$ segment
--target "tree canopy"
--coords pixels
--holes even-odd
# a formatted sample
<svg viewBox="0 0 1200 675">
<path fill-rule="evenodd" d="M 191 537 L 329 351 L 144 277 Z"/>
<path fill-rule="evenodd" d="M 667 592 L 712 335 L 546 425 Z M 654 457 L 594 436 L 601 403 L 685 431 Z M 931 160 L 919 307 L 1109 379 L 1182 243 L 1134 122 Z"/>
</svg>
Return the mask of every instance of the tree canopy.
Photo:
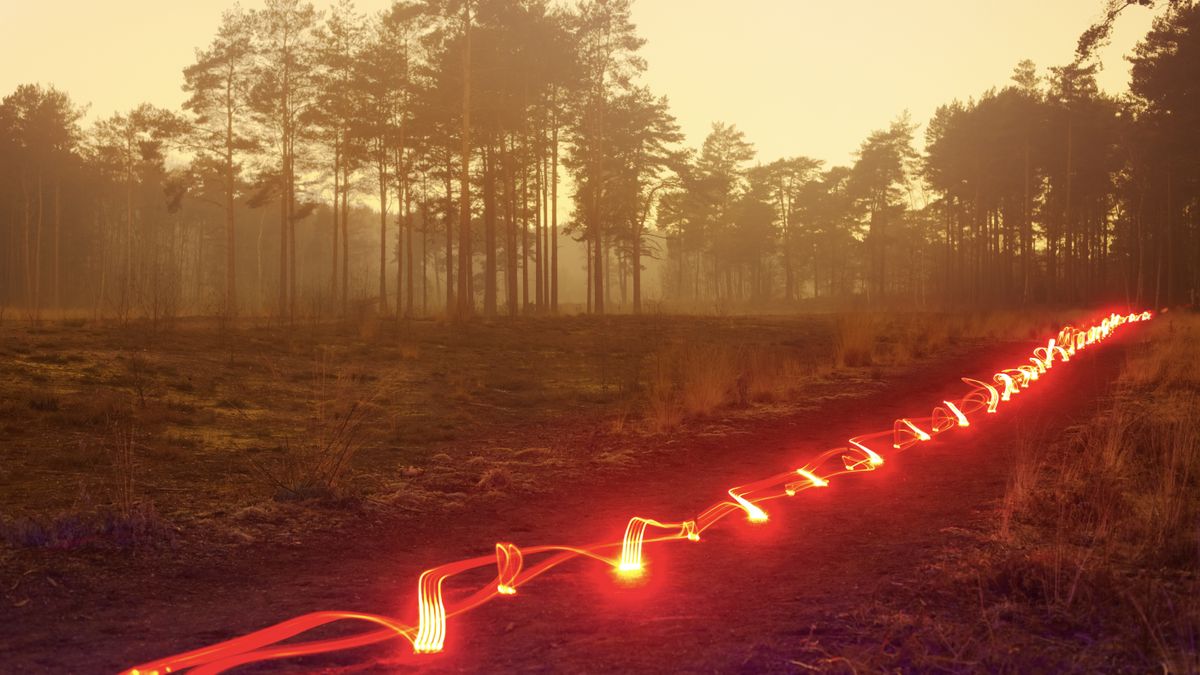
<svg viewBox="0 0 1200 675">
<path fill-rule="evenodd" d="M 46 307 L 107 316 L 262 313 L 293 321 L 301 314 L 375 312 L 400 318 L 442 311 L 453 317 L 556 312 L 569 301 L 591 312 L 642 311 L 647 294 L 680 306 L 1020 306 L 1039 303 L 1162 305 L 1194 301 L 1200 281 L 1200 7 L 1190 0 L 1107 2 L 1102 21 L 1081 36 L 1073 62 L 1042 67 L 1026 60 L 1015 64 L 1010 83 L 943 104 L 923 126 L 904 113 L 863 139 L 848 166 L 831 166 L 806 156 L 763 158 L 736 124 L 717 121 L 697 148 L 688 149 L 667 97 L 641 82 L 647 68 L 629 0 L 404 0 L 372 15 L 343 0 L 324 13 L 305 0 L 267 0 L 261 9 L 225 11 L 180 78 L 187 99 L 178 113 L 143 104 L 83 127 L 84 109 L 55 88 L 24 84 L 0 101 L 0 240 L 5 243 L 0 303 L 37 319 Z M 1116 97 L 1097 88 L 1095 52 L 1128 4 L 1154 4 L 1160 14 L 1133 54 L 1129 93 Z M 560 297 L 564 274 L 586 280 L 586 294 Z"/>
</svg>

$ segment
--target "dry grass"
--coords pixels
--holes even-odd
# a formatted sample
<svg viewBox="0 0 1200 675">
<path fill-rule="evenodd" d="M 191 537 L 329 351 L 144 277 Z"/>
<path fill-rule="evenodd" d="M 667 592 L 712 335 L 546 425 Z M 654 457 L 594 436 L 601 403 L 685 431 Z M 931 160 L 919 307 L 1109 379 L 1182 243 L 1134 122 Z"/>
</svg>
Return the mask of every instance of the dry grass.
<svg viewBox="0 0 1200 675">
<path fill-rule="evenodd" d="M 958 339 L 1039 339 L 1058 330 L 1061 325 L 1083 316 L 1080 312 L 1063 312 L 1059 310 L 1002 310 L 954 315 L 944 317 L 950 337 Z"/>
<path fill-rule="evenodd" d="M 1200 583 L 1195 572 L 1200 566 L 1200 408 L 1200 378 L 1194 365 L 1200 360 L 1195 339 L 1200 319 L 1187 317 L 1163 318 L 1145 329 L 1146 343 L 1132 350 L 1106 408 L 1057 444 L 1042 444 L 1035 435 L 1025 438 L 999 516 L 996 548 L 980 562 L 995 603 L 1004 603 L 1009 612 L 1033 623 L 1053 622 L 1077 634 L 1101 636 L 1110 641 L 1102 650 L 1088 643 L 1076 645 L 1081 654 L 1180 673 L 1200 673 Z M 1121 652 L 1118 656 L 1102 655 L 1105 650 Z"/>
<path fill-rule="evenodd" d="M 904 366 L 936 354 L 956 342 L 1040 339 L 1056 331 L 1063 316 L 1045 311 L 993 311 L 967 314 L 863 312 L 842 314 L 836 317 L 832 362 L 836 368 L 862 368 L 876 366 Z"/>
<path fill-rule="evenodd" d="M 101 466 L 96 467 L 103 480 L 104 491 L 109 497 L 108 503 L 97 503 L 82 485 L 73 504 L 55 513 L 20 517 L 10 520 L 0 518 L 0 539 L 15 547 L 66 549 L 169 545 L 174 541 L 175 531 L 159 514 L 152 500 L 138 492 L 135 480 L 137 472 L 138 435 L 132 421 L 126 418 L 111 422 L 111 438 L 105 444 L 104 452 L 109 462 L 108 472 Z M 83 456 L 94 455 L 82 440 L 78 453 Z"/>
<path fill-rule="evenodd" d="M 906 366 L 916 361 L 926 358 L 943 349 L 951 342 L 961 338 L 961 331 L 956 331 L 954 326 L 962 319 L 946 315 L 926 314 L 855 313 L 839 316 L 832 360 L 836 368 L 855 368 L 887 366 Z"/>
<path fill-rule="evenodd" d="M 327 507 L 375 508 L 400 494 L 405 508 L 427 510 L 474 495 L 484 467 L 466 467 L 465 458 L 485 454 L 495 467 L 514 461 L 515 489 L 525 489 L 530 463 L 556 473 L 575 469 L 614 442 L 623 446 L 611 463 L 634 463 L 651 443 L 632 446 L 627 436 L 670 431 L 691 420 L 751 418 L 842 389 L 845 374 L 834 372 L 831 355 L 835 321 L 828 315 L 741 317 L 561 317 L 457 326 L 436 321 L 384 322 L 366 301 L 342 321 L 291 326 L 247 320 L 216 323 L 183 318 L 173 327 L 153 332 L 135 321 L 125 325 L 93 321 L 29 325 L 6 323 L 0 347 L 0 480 L 12 488 L 0 493 L 0 521 L 29 517 L 53 531 L 52 520 L 77 511 L 76 492 L 85 488 L 115 514 L 153 508 L 164 522 L 178 524 L 188 542 L 203 540 L 241 510 L 258 506 L 289 515 L 313 529 L 353 516 L 354 510 Z M 137 429 L 132 461 L 133 491 L 123 499 L 114 488 L 114 424 Z M 498 442 L 514 448 L 547 443 L 580 456 L 555 455 L 560 466 L 490 451 Z M 347 446 L 338 428 L 356 402 L 365 402 L 377 424 L 358 423 L 358 435 Z M 315 374 L 321 353 L 327 357 L 324 394 Z M 252 533 L 257 541 L 276 537 L 266 524 Z"/>
<path fill-rule="evenodd" d="M 664 433 L 677 428 L 683 418 L 683 414 L 676 374 L 677 366 L 672 354 L 660 352 L 649 357 L 649 374 L 647 388 L 647 403 L 645 419 L 650 430 L 657 433 Z"/>
<path fill-rule="evenodd" d="M 123 514 L 108 507 L 99 507 L 85 503 L 53 515 L 20 517 L 10 521 L 0 521 L 0 539 L 15 547 L 26 548 L 74 549 L 113 548 L 123 549 L 136 546 L 168 545 L 175 540 L 175 530 L 159 516 L 152 503 L 142 502 Z"/>
<path fill-rule="evenodd" d="M 282 497 L 352 495 L 347 505 L 370 504 L 411 487 L 398 472 L 404 466 L 428 468 L 429 458 L 443 451 L 454 457 L 491 445 L 497 436 L 552 434 L 566 445 L 569 433 L 622 435 L 652 427 L 674 429 L 685 416 L 684 399 L 697 416 L 711 415 L 738 401 L 738 374 L 716 378 L 701 369 L 703 359 L 686 360 L 680 347 L 666 363 L 657 387 L 649 373 L 652 357 L 667 346 L 698 344 L 728 353 L 736 369 L 746 350 L 792 340 L 809 361 L 818 359 L 831 324 L 821 317 L 720 320 L 671 317 L 613 318 L 564 317 L 461 327 L 429 321 L 378 322 L 368 302 L 344 322 L 289 327 L 230 325 L 221 333 L 211 324 L 186 320 L 164 333 L 92 322 L 84 326 L 6 326 L 0 361 L 0 474 L 17 488 L 0 494 L 0 513 L 49 517 L 70 507 L 71 496 L 59 486 L 84 483 L 97 494 L 107 494 L 108 458 L 84 458 L 71 450 L 84 437 L 99 456 L 111 442 L 113 420 L 133 421 L 138 431 L 138 495 L 152 497 L 166 519 L 192 523 Z M 346 461 L 325 461 L 323 448 L 343 447 L 335 438 L 338 418 L 358 400 L 374 401 L 381 424 L 363 424 Z M 313 373 L 320 354 L 327 354 L 326 392 L 322 395 Z M 744 380 L 755 392 L 769 388 L 765 373 Z M 321 517 L 338 518 L 323 500 L 317 500 Z M 480 474 L 473 470 L 463 481 L 467 494 Z"/>
<path fill-rule="evenodd" d="M 766 403 L 793 398 L 805 381 L 815 376 L 819 377 L 828 374 L 828 370 L 821 371 L 810 361 L 805 359 L 793 349 L 761 346 L 744 350 L 740 357 L 739 403 L 743 405 L 751 403 Z"/>
<path fill-rule="evenodd" d="M 506 467 L 501 466 L 497 467 L 492 467 L 485 470 L 476 484 L 476 489 L 484 491 L 503 491 L 509 488 L 513 483 L 513 478 L 511 470 Z"/>
<path fill-rule="evenodd" d="M 348 316 L 349 320 L 353 322 L 359 339 L 365 342 L 372 342 L 380 335 L 381 321 L 378 311 L 378 302 L 374 299 L 354 301 Z"/>
<path fill-rule="evenodd" d="M 806 385 L 828 378 L 835 370 L 866 369 L 872 379 L 881 378 L 888 368 L 901 368 L 934 357 L 962 340 L 984 341 L 1024 339 L 1047 335 L 1050 324 L 1045 314 L 1006 312 L 960 316 L 930 313 L 853 312 L 833 316 L 828 360 L 784 344 L 745 343 L 739 344 L 715 343 L 696 336 L 660 347 L 643 362 L 640 387 L 644 394 L 644 419 L 649 430 L 660 433 L 676 428 L 686 419 L 707 417 L 732 406 L 743 407 L 798 399 Z M 625 429 L 623 413 L 614 428 Z"/>
<path fill-rule="evenodd" d="M 735 394 L 739 372 L 735 353 L 727 346 L 701 345 L 686 349 L 679 355 L 681 383 L 680 398 L 685 413 L 694 416 L 707 416 L 730 401 Z"/>
<path fill-rule="evenodd" d="M 135 467 L 136 429 L 132 425 L 126 426 L 114 424 L 112 441 L 108 449 L 112 465 L 112 487 L 114 502 L 118 512 L 127 516 L 132 513 L 138 505 L 135 484 Z"/>
<path fill-rule="evenodd" d="M 995 520 L 934 555 L 916 578 L 889 586 L 889 596 L 858 614 L 837 648 L 859 671 L 1080 672 L 1139 672 L 1200 673 L 1200 452 L 1200 379 L 1194 366 L 1200 359 L 1197 337 L 1200 317 L 1162 316 L 1137 330 L 1145 342 L 1129 349 L 1126 365 L 1098 414 L 1055 438 L 1039 428 L 1020 433 L 1012 474 Z M 968 321 L 970 331 L 1020 331 L 1021 320 Z"/>
<path fill-rule="evenodd" d="M 1015 514 L 1024 510 L 1037 487 L 1043 467 L 1039 461 L 1038 447 L 1044 438 L 1042 434 L 1024 433 L 1019 438 L 1014 460 L 1014 466 L 1000 511 L 1000 521 L 997 533 L 1001 541 L 1012 542 L 1012 521 Z"/>
<path fill-rule="evenodd" d="M 409 341 L 401 341 L 399 345 L 399 354 L 401 359 L 413 361 L 420 359 L 420 347 L 416 343 Z"/>
<path fill-rule="evenodd" d="M 817 369 L 795 349 L 763 344 L 735 346 L 705 343 L 686 343 L 665 348 L 650 356 L 644 369 L 646 399 L 645 416 L 648 427 L 655 432 L 663 432 L 677 427 L 684 419 L 708 417 L 726 408 L 776 402 L 795 398 L 804 383 L 829 372 Z"/>
<path fill-rule="evenodd" d="M 1148 326 L 1146 341 L 1131 357 L 1122 377 L 1122 381 L 1131 387 L 1146 390 L 1170 389 L 1200 391 L 1200 359 L 1196 358 L 1196 345 L 1200 338 L 1200 322 L 1192 315 L 1166 314 L 1159 317 Z"/>
<path fill-rule="evenodd" d="M 866 367 L 873 365 L 877 340 L 884 328 L 883 319 L 879 315 L 863 313 L 853 313 L 840 316 L 836 322 L 836 329 L 833 360 L 836 367 Z"/>
<path fill-rule="evenodd" d="M 279 457 L 272 462 L 261 462 L 256 465 L 259 475 L 275 492 L 277 498 L 304 499 L 328 499 L 343 496 L 347 477 L 354 459 L 364 444 L 364 425 L 373 419 L 376 409 L 373 401 L 379 396 L 377 387 L 364 383 L 362 374 L 332 366 L 327 352 L 323 352 L 314 366 L 310 397 L 308 403 L 309 412 L 303 433 L 299 436 L 283 435 L 278 448 Z"/>
</svg>

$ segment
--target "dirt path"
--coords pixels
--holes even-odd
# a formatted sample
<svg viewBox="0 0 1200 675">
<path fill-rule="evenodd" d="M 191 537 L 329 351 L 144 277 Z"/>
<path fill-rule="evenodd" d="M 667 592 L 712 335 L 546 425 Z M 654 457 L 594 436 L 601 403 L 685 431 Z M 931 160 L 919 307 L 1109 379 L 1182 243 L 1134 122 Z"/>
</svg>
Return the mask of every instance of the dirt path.
<svg viewBox="0 0 1200 675">
<path fill-rule="evenodd" d="M 649 568 L 643 584 L 626 588 L 598 565 L 572 561 L 523 588 L 517 597 L 500 599 L 450 623 L 446 653 L 417 662 L 433 671 L 789 671 L 801 640 L 837 632 L 839 617 L 888 590 L 891 581 L 914 571 L 922 557 L 954 540 L 954 529 L 975 520 L 1003 494 L 1017 430 L 1023 426 L 1066 427 L 1087 415 L 1119 365 L 1124 335 L 1091 350 L 1006 406 L 998 418 L 910 450 L 874 474 L 848 477 L 824 489 L 769 503 L 770 523 L 757 526 L 729 517 L 698 542 L 648 546 Z M 0 630 L 0 652 L 7 653 L 5 668 L 100 673 L 223 639 L 308 611 L 338 608 L 407 616 L 414 605 L 415 578 L 429 564 L 482 554 L 496 541 L 567 544 L 619 538 L 628 517 L 636 514 L 667 519 L 685 518 L 716 500 L 728 487 L 802 463 L 804 459 L 857 433 L 884 428 L 898 415 L 921 415 L 942 398 L 962 393 L 957 377 L 984 374 L 1025 361 L 1032 345 L 1024 343 L 958 357 L 867 398 L 839 400 L 737 436 L 715 437 L 658 457 L 654 464 L 596 484 L 570 485 L 532 499 L 499 501 L 491 511 L 398 524 L 378 522 L 301 546 L 260 550 L 238 560 L 195 560 L 186 565 L 156 566 L 153 560 L 131 558 L 128 575 L 105 588 L 78 587 L 62 579 L 62 592 Z M 385 673 L 412 664 L 405 641 L 271 666 L 271 670 L 311 668 Z"/>
</svg>

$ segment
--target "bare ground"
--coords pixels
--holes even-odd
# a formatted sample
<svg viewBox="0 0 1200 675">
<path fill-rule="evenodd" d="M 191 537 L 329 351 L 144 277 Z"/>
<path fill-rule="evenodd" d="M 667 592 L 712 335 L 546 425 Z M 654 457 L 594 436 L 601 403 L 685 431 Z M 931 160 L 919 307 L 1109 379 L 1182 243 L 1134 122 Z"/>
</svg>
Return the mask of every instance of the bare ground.
<svg viewBox="0 0 1200 675">
<path fill-rule="evenodd" d="M 1027 355 L 1030 343 L 959 350 L 935 366 L 893 371 L 889 379 L 849 378 L 790 410 L 722 415 L 672 435 L 614 439 L 595 434 L 596 415 L 580 421 L 559 415 L 556 426 L 542 428 L 541 458 L 528 489 L 467 495 L 456 507 L 405 515 L 403 511 L 364 508 L 330 526 L 238 546 L 181 544 L 167 550 L 138 546 L 122 550 L 7 551 L 4 590 L 15 619 L 0 626 L 0 648 L 14 669 L 104 672 L 223 639 L 305 612 L 323 609 L 349 609 L 408 616 L 413 613 L 416 575 L 430 564 L 486 552 L 497 539 L 529 543 L 575 543 L 617 538 L 630 514 L 681 518 L 713 502 L 730 486 L 792 465 L 861 431 L 886 427 L 897 415 L 919 413 L 945 396 L 961 391 L 958 376 L 989 373 Z M 951 651 L 921 654 L 862 615 L 917 584 L 937 553 L 971 535 L 971 526 L 989 517 L 1004 490 L 1018 425 L 1064 428 L 1089 413 L 1120 357 L 1120 342 L 1095 349 L 1007 407 L 999 419 L 912 450 L 879 471 L 772 505 L 770 523 L 754 527 L 731 518 L 696 545 L 651 546 L 646 585 L 624 589 L 602 569 L 573 562 L 522 589 L 521 594 L 452 621 L 446 654 L 414 662 L 404 642 L 270 667 L 384 671 L 415 666 L 450 671 L 541 670 L 564 671 L 799 671 L 884 663 L 902 669 L 943 659 L 950 670 L 971 669 Z M 1054 667 L 1034 645 L 1027 664 Z M 914 614 L 939 612 L 937 607 L 913 607 Z"/>
</svg>

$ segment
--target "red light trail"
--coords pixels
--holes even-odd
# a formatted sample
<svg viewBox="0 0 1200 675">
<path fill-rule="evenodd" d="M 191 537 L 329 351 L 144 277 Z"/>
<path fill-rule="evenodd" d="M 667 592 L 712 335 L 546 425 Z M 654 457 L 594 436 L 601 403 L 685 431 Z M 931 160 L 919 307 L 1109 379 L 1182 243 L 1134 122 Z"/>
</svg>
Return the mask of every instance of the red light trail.
<svg viewBox="0 0 1200 675">
<path fill-rule="evenodd" d="M 828 485 L 832 477 L 873 471 L 885 461 L 881 448 L 899 452 L 952 430 L 969 426 L 972 414 L 992 414 L 1051 369 L 1056 361 L 1067 362 L 1079 351 L 1110 336 L 1122 324 L 1151 319 L 1150 312 L 1125 315 L 1112 314 L 1086 330 L 1067 325 L 1044 347 L 1037 347 L 1028 363 L 993 374 L 991 384 L 977 379 L 961 378 L 970 389 L 956 401 L 944 400 L 926 417 L 896 419 L 891 429 L 857 436 L 848 440 L 848 446 L 829 449 L 804 466 L 728 490 L 730 500 L 719 501 L 690 521 L 664 522 L 638 516 L 631 517 L 622 540 L 575 546 L 544 545 L 521 548 L 510 542 L 496 543 L 495 554 L 456 561 L 426 570 L 418 578 L 417 624 L 413 625 L 385 616 L 351 612 L 326 611 L 307 614 L 218 644 L 156 660 L 125 670 L 126 675 L 159 675 L 191 669 L 194 674 L 216 673 L 250 663 L 350 649 L 397 638 L 408 640 L 416 654 L 439 653 L 444 647 L 448 620 L 496 598 L 515 596 L 521 586 L 570 559 L 586 558 L 608 565 L 620 576 L 635 577 L 644 573 L 644 544 L 671 541 L 699 541 L 702 533 L 732 513 L 743 512 L 751 523 L 763 523 L 770 518 L 759 504 Z M 443 585 L 458 574 L 495 565 L 496 579 L 469 595 L 448 605 L 443 594 Z M 341 621 L 356 621 L 371 625 L 366 631 L 346 636 L 301 642 L 284 642 L 316 628 Z"/>
</svg>

